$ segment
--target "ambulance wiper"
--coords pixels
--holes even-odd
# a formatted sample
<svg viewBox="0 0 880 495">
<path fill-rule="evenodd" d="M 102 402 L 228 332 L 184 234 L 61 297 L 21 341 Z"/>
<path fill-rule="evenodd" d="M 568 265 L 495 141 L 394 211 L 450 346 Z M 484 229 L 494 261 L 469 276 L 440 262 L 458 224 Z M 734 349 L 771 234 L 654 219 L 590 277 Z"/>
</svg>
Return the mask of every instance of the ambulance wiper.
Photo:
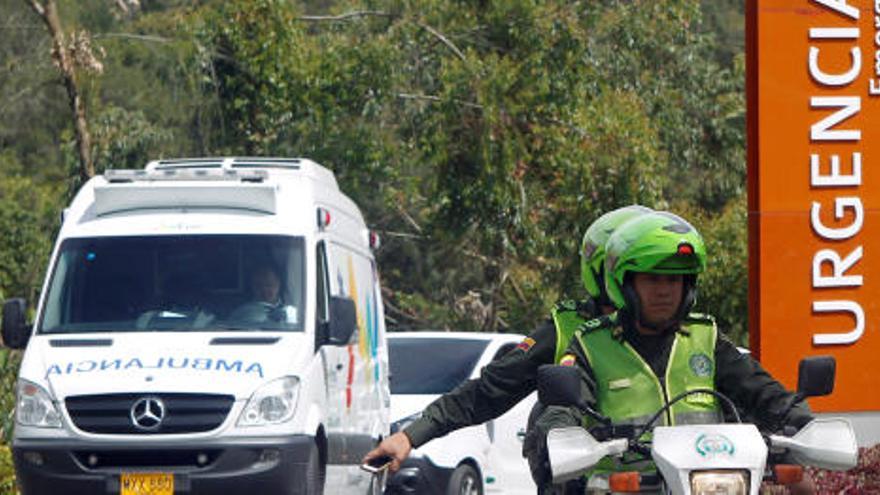
<svg viewBox="0 0 880 495">
<path fill-rule="evenodd" d="M 258 331 L 262 330 L 261 328 L 249 325 L 221 324 L 212 324 L 211 326 L 201 329 L 196 329 L 199 331 L 204 331 L 208 332 L 213 331 Z"/>
</svg>

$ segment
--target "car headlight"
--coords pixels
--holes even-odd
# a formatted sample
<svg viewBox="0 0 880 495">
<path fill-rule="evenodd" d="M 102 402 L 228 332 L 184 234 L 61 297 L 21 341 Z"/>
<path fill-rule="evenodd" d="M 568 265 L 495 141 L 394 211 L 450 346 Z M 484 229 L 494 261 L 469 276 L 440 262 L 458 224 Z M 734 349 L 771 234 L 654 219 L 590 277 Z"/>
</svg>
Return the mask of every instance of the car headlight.
<svg viewBox="0 0 880 495">
<path fill-rule="evenodd" d="M 408 416 L 398 420 L 391 423 L 390 428 L 390 433 L 395 433 L 401 431 L 421 417 L 421 411 L 416 413 Z"/>
<path fill-rule="evenodd" d="M 694 495 L 747 495 L 749 492 L 749 475 L 748 471 L 699 471 L 691 474 L 691 493 Z"/>
<path fill-rule="evenodd" d="M 259 426 L 283 423 L 291 418 L 295 412 L 299 386 L 299 379 L 295 377 L 284 377 L 265 384 L 252 395 L 241 414 L 238 421 L 238 426 Z"/>
<path fill-rule="evenodd" d="M 58 428 L 62 427 L 61 417 L 55 404 L 50 395 L 41 387 L 27 380 L 19 379 L 17 386 L 16 405 L 16 420 L 20 425 L 47 428 Z"/>
</svg>

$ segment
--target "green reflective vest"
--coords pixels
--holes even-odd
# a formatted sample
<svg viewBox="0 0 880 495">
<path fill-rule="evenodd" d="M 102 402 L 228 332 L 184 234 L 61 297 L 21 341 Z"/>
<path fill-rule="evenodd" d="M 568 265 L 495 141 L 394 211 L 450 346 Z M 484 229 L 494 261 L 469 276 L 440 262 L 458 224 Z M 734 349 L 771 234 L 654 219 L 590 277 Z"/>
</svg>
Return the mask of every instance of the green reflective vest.
<svg viewBox="0 0 880 495">
<path fill-rule="evenodd" d="M 596 382 L 595 399 L 598 412 L 610 418 L 614 424 L 644 424 L 669 401 L 678 395 L 696 389 L 714 389 L 715 364 L 714 355 L 717 333 L 714 322 L 711 318 L 692 314 L 676 334 L 670 352 L 665 375 L 662 382 L 631 345 L 621 338 L 622 330 L 615 315 L 586 321 L 574 311 L 554 311 L 553 316 L 558 334 L 572 335 L 589 361 Z M 691 394 L 670 407 L 670 414 L 662 415 L 654 425 L 698 424 L 715 423 L 721 420 L 716 399 L 712 394 Z M 596 471 L 618 470 L 609 462 L 601 462 Z M 650 469 L 650 465 L 642 465 L 631 469 Z M 590 422 L 585 418 L 585 425 L 590 427 Z M 557 354 L 557 363 L 563 356 Z"/>
<path fill-rule="evenodd" d="M 557 302 L 551 313 L 555 323 L 556 333 L 556 344 L 554 358 L 554 363 L 558 363 L 566 352 L 576 331 L 577 331 L 581 324 L 575 324 L 575 319 L 580 322 L 588 321 L 592 321 L 592 317 L 599 315 L 598 308 L 594 301 L 588 300 L 580 303 L 569 300 Z M 590 319 L 584 319 L 584 312 L 590 312 Z M 567 323 L 560 326 L 558 317 L 563 319 Z"/>
<path fill-rule="evenodd" d="M 620 330 L 615 317 L 585 320 L 574 311 L 554 311 L 553 316 L 558 335 L 576 336 L 576 340 L 587 358 L 596 380 L 596 399 L 598 411 L 620 424 L 641 424 L 677 395 L 696 389 L 714 389 L 715 364 L 714 359 L 717 332 L 713 319 L 699 315 L 691 315 L 676 334 L 662 382 L 628 342 L 618 337 Z M 662 424 L 699 424 L 719 421 L 718 404 L 711 394 L 692 394 L 672 406 L 670 417 L 661 417 Z M 556 363 L 563 357 L 557 346 Z"/>
</svg>

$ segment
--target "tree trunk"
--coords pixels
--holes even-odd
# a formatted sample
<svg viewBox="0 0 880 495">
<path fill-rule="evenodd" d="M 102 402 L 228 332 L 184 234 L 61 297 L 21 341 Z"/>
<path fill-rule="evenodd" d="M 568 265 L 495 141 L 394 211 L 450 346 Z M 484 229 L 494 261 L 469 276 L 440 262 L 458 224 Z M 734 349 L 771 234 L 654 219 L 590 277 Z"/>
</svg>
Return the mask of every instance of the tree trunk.
<svg viewBox="0 0 880 495">
<path fill-rule="evenodd" d="M 76 79 L 76 67 L 66 46 L 64 33 L 60 21 L 55 0 L 46 0 L 42 4 L 37 0 L 26 0 L 33 9 L 44 21 L 49 31 L 53 45 L 53 51 L 52 55 L 61 72 L 64 85 L 67 91 L 69 104 L 73 115 L 78 155 L 80 164 L 78 174 L 83 183 L 96 174 L 90 151 L 91 140 L 88 128 L 85 109 Z"/>
</svg>

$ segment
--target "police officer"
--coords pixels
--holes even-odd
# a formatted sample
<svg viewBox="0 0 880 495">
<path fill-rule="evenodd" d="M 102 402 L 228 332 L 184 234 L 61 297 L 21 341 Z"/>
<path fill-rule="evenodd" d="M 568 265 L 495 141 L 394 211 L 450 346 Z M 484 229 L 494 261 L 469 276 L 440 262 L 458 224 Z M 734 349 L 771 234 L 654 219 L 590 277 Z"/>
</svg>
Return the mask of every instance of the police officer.
<svg viewBox="0 0 880 495">
<path fill-rule="evenodd" d="M 582 392 L 587 404 L 617 424 L 637 424 L 646 420 L 664 405 L 664 397 L 673 397 L 694 388 L 709 388 L 725 394 L 741 409 L 747 412 L 761 430 L 774 432 L 787 424 L 799 429 L 813 418 L 808 406 L 771 377 L 758 363 L 738 350 L 716 327 L 712 317 L 690 313 L 696 297 L 696 278 L 705 269 L 706 253 L 702 237 L 687 221 L 667 212 L 654 212 L 634 219 L 620 226 L 610 237 L 606 245 L 605 276 L 606 292 L 618 311 L 591 321 L 573 312 L 556 315 L 555 322 L 561 333 L 576 333 L 561 364 L 578 367 L 582 378 Z M 661 421 L 679 424 L 713 422 L 719 420 L 718 401 L 705 393 L 676 402 Z M 537 421 L 536 430 L 542 437 L 537 455 L 544 456 L 545 436 L 550 429 L 589 423 L 578 409 L 550 405 Z M 607 462 L 599 468 L 614 470 Z M 799 493 L 810 493 L 809 487 Z"/>
<path fill-rule="evenodd" d="M 511 352 L 487 365 L 481 372 L 480 378 L 466 382 L 426 407 L 419 418 L 399 432 L 391 435 L 365 456 L 364 462 L 383 455 L 390 455 L 393 459 L 390 469 L 396 472 L 411 450 L 455 430 L 497 418 L 535 390 L 537 370 L 540 365 L 554 363 L 567 347 L 572 334 L 548 321 L 536 329 Z M 590 298 L 582 302 L 567 302 L 558 306 L 589 319 L 614 310 L 605 294 L 602 274 L 605 254 L 605 242 L 617 226 L 635 217 L 653 211 L 645 207 L 633 205 L 604 214 L 591 225 L 583 237 L 581 253 L 581 275 Z"/>
</svg>

